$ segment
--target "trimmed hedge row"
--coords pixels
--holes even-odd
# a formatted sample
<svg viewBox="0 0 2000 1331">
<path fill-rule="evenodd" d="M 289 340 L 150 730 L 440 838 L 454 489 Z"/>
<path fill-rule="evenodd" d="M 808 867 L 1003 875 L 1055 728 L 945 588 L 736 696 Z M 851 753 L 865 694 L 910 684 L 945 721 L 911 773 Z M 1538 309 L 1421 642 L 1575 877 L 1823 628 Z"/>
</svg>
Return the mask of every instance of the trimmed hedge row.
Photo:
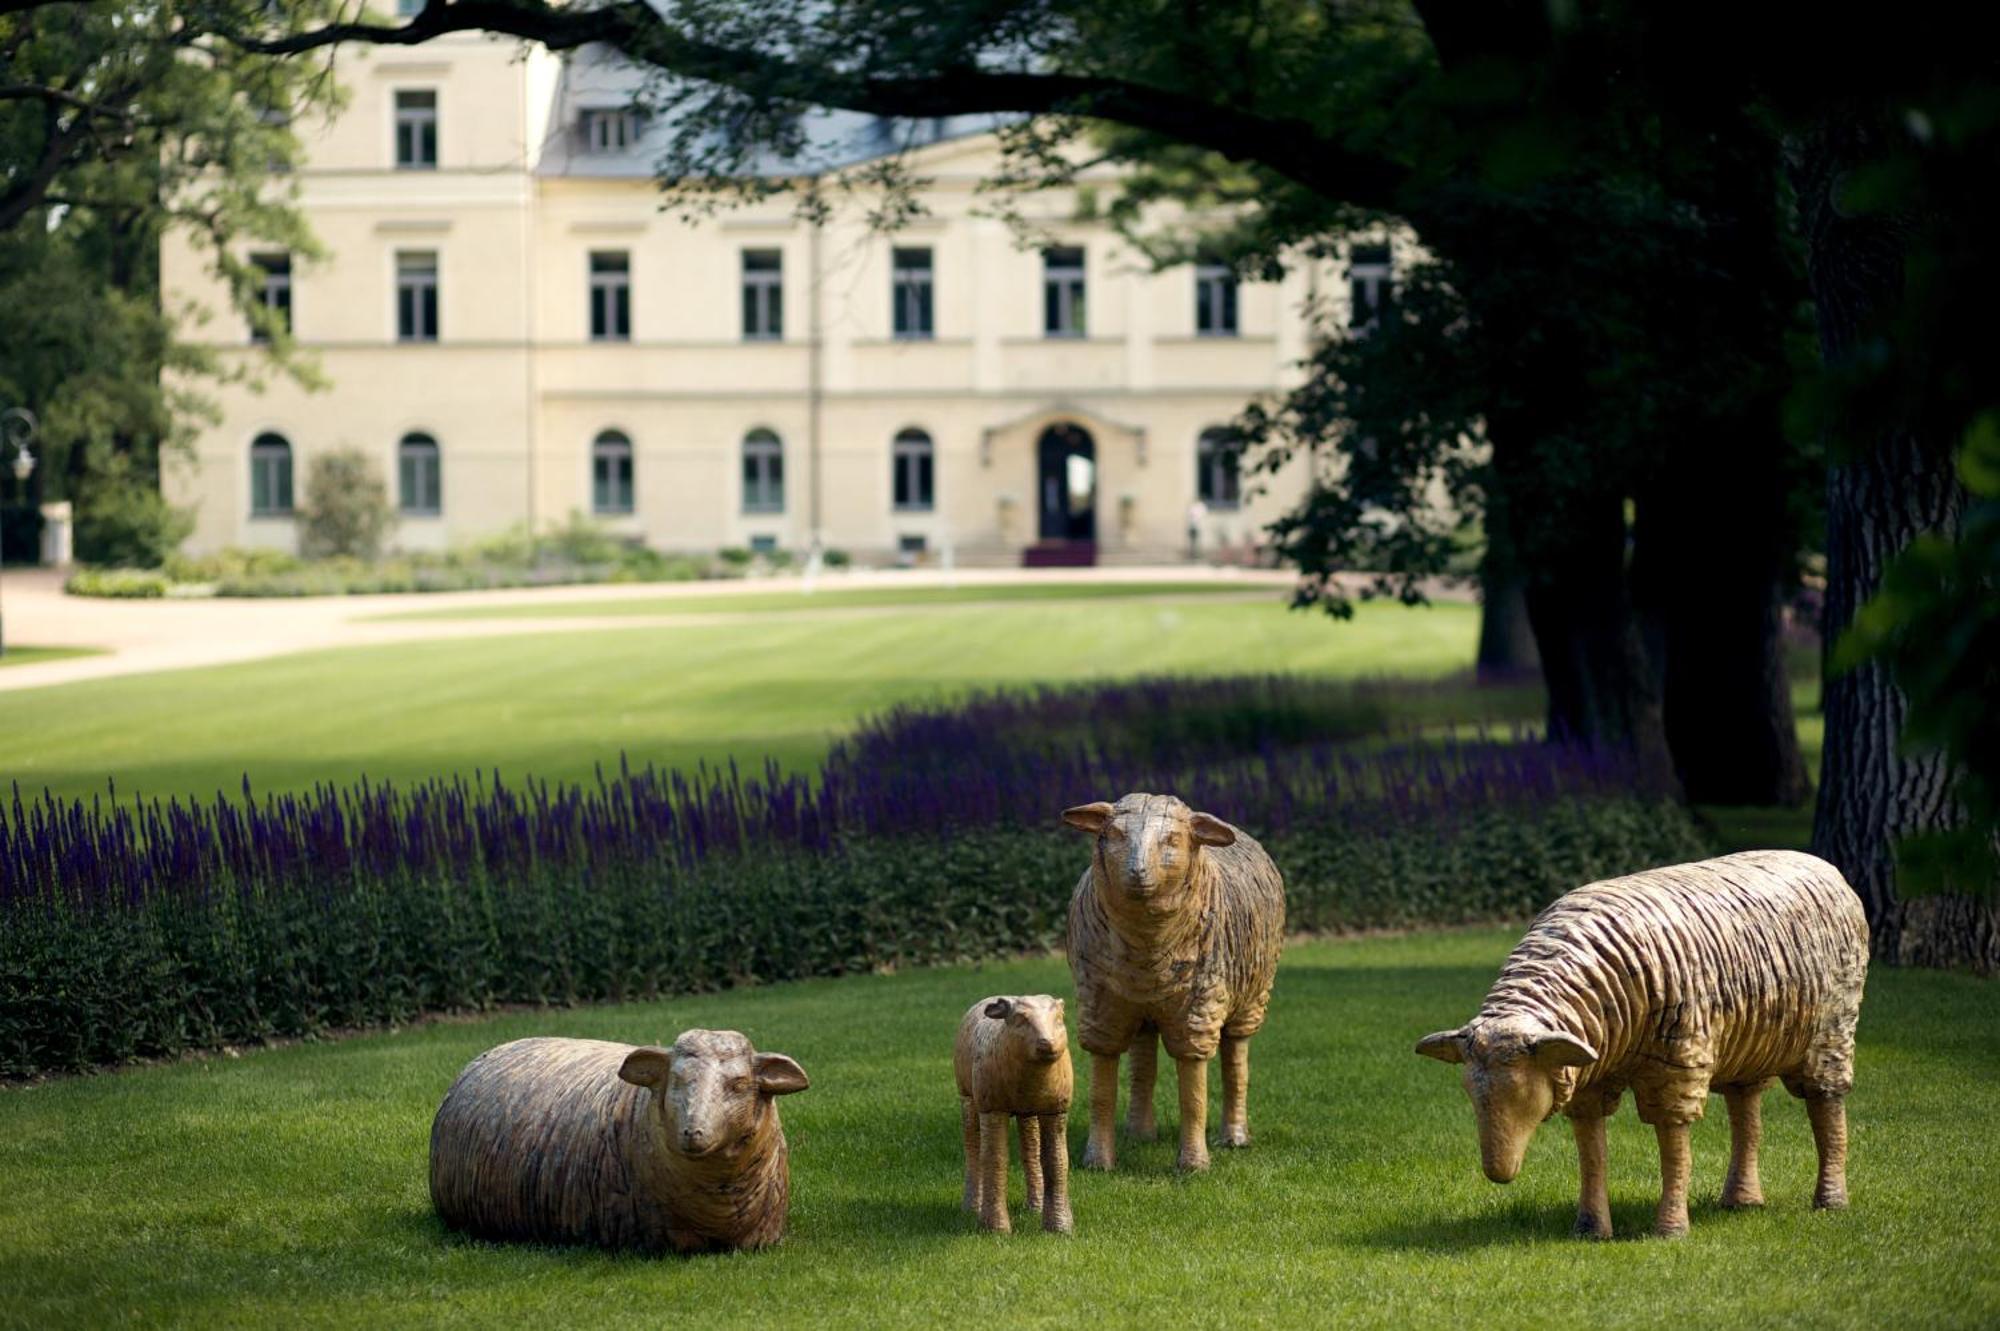
<svg viewBox="0 0 2000 1331">
<path fill-rule="evenodd" d="M 157 893 L 128 903 L 17 899 L 0 926 L 0 1076 L 17 1078 L 132 1059 L 513 1003 L 560 1004 L 711 990 L 735 985 L 994 956 L 1059 944 L 1067 899 L 1087 859 L 1081 839 L 1058 829 L 1008 831 L 985 826 L 932 835 L 843 836 L 817 850 L 800 844 L 686 860 L 547 856 L 488 867 L 476 858 L 410 871 L 359 863 L 311 881 L 259 872 L 214 893 Z M 1456 923 L 1524 916 L 1582 881 L 1709 853 L 1702 835 L 1683 809 L 1650 799 L 1591 796 L 1469 811 L 1448 820 L 1391 813 L 1293 822 L 1266 842 L 1287 878 L 1290 926 L 1308 930 Z"/>
</svg>

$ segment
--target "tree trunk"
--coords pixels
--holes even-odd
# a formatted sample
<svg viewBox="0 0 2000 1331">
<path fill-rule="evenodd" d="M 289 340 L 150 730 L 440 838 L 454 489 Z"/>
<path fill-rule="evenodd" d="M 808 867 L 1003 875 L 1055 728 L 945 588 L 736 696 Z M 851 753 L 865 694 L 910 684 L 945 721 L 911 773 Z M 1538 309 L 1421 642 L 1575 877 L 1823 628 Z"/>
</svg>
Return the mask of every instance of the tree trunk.
<svg viewBox="0 0 2000 1331">
<path fill-rule="evenodd" d="M 1894 877 L 1894 841 L 1909 832 L 1949 827 L 1957 821 L 1941 755 L 1903 755 L 1898 747 L 1908 708 L 1883 665 L 1874 662 L 1825 681 L 1825 744 L 1811 850 L 1840 868 L 1864 902 L 1878 959 L 1931 961 L 1964 952 L 1975 940 L 1955 937 L 1970 917 L 1967 911 L 1940 905 L 1925 906 L 1909 939 Z M 1867 158 L 1871 128 L 1851 119 L 1824 124 L 1792 145 L 1791 162 L 1823 360 L 1836 373 L 1872 353 L 1901 296 L 1911 219 L 1877 214 L 1842 216 L 1834 194 L 1845 173 Z M 1885 564 L 1923 531 L 1956 532 L 1962 499 L 1948 451 L 1920 439 L 1912 429 L 1893 429 L 1859 447 L 1837 452 L 1829 471 L 1826 510 L 1827 584 L 1822 634 L 1829 651 L 1879 584 Z"/>
<path fill-rule="evenodd" d="M 1525 582 L 1508 533 L 1504 498 L 1496 482 L 1488 501 L 1488 544 L 1481 561 L 1480 582 L 1482 613 L 1476 665 L 1477 679 L 1481 684 L 1514 682 L 1533 675 L 1540 669 L 1540 659 L 1527 610 Z"/>
</svg>

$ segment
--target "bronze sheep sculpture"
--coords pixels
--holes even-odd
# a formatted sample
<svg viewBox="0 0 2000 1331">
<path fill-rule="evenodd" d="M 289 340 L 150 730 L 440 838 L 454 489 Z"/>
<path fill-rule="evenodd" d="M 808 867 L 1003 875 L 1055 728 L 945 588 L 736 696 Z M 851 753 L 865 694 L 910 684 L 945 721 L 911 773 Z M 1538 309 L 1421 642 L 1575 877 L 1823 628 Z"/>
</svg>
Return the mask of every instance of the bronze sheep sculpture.
<svg viewBox="0 0 2000 1331">
<path fill-rule="evenodd" d="M 1068 920 L 1068 954 L 1079 1001 L 1079 1040 L 1092 1057 L 1089 1134 L 1083 1164 L 1088 1168 L 1113 1169 L 1118 1063 L 1128 1048 L 1133 1055 L 1128 1131 L 1144 1140 L 1153 1137 L 1157 1038 L 1177 1062 L 1180 1115 L 1179 1169 L 1200 1171 L 1210 1164 L 1206 1133 L 1207 1062 L 1221 1052 L 1225 1104 L 1221 1146 L 1248 1146 L 1248 1041 L 1263 1026 L 1282 944 L 1284 883 L 1270 857 L 1250 835 L 1171 796 L 1135 793 L 1114 803 L 1094 802 L 1065 810 L 1064 822 L 1093 836 L 1092 860 L 1073 893 Z"/>
<path fill-rule="evenodd" d="M 1606 1120 L 1629 1087 L 1641 1120 L 1656 1129 L 1663 1168 L 1656 1231 L 1668 1238 L 1686 1233 L 1690 1158 L 1689 1129 L 1712 1090 L 1725 1096 L 1732 1128 L 1731 1160 L 1720 1200 L 1726 1208 L 1763 1203 L 1758 1167 L 1761 1097 L 1775 1079 L 1805 1101 L 1820 1161 L 1814 1207 L 1844 1207 L 1847 1137 L 1844 1098 L 1852 1087 L 1854 1039 L 1869 955 L 1868 930 L 1858 898 L 1834 867 L 1808 854 L 1758 850 L 1594 883 L 1565 894 L 1541 914 L 1509 957 L 1478 1013 L 1465 1026 L 1424 1037 L 1416 1052 L 1463 1066 L 1463 1085 L 1475 1108 L 1484 1173 L 1498 1183 L 1514 1179 L 1537 1124 L 1558 1111 L 1570 1117 L 1581 1163 L 1577 1234 L 1601 1239 L 1612 1234 L 1606 1183 Z"/>
<path fill-rule="evenodd" d="M 1007 1206 L 1007 1128 L 1010 1118 L 1017 1120 L 1028 1211 L 1040 1210 L 1045 1231 L 1067 1233 L 1074 1229 L 1068 1186 L 1067 1122 L 1074 1084 L 1062 1001 L 1049 995 L 991 997 L 974 1004 L 962 1019 L 955 1042 L 954 1065 L 960 1099 L 965 1158 L 964 1208 L 976 1213 L 985 1229 L 1004 1233 L 1012 1228 Z"/>
<path fill-rule="evenodd" d="M 446 1224 L 481 1237 L 657 1250 L 752 1249 L 775 1243 L 784 1234 L 789 1198 L 788 1155 L 775 1097 L 806 1090 L 809 1080 L 796 1062 L 782 1054 L 756 1052 L 747 1038 L 734 1031 L 684 1031 L 669 1049 L 579 1039 L 529 1038 L 502 1045 L 477 1056 L 458 1076 L 439 1107 L 431 1133 L 430 1184 L 435 1209 Z"/>
</svg>

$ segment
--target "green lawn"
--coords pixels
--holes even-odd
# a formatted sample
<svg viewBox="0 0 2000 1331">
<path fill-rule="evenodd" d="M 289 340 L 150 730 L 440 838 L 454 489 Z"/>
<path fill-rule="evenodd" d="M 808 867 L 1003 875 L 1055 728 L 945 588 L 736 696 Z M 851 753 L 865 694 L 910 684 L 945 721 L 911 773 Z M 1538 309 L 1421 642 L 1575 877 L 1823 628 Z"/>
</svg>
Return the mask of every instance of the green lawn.
<svg viewBox="0 0 2000 1331">
<path fill-rule="evenodd" d="M 1569 1238 L 1577 1170 L 1562 1123 L 1541 1130 L 1521 1178 L 1502 1189 L 1479 1175 L 1471 1117 L 1451 1070 L 1411 1054 L 1417 1036 L 1470 1015 L 1515 934 L 1489 931 L 1303 944 L 1286 956 L 1268 1028 L 1253 1045 L 1252 1150 L 1218 1153 L 1210 1174 L 1177 1178 L 1169 1144 L 1124 1147 L 1118 1174 L 1074 1176 L 1075 1236 L 984 1236 L 958 1210 L 960 1134 L 948 1050 L 965 1005 L 986 993 L 1070 990 L 1059 959 L 784 985 L 660 1003 L 515 1015 L 0 1091 L 0 1324 L 27 1327 L 121 1323 L 202 1325 L 1143 1326 L 1993 1326 L 2000 1318 L 1993 1238 L 2000 1221 L 2000 989 L 1958 975 L 1878 970 L 1864 1011 L 1852 1119 L 1851 1210 L 1811 1213 L 1812 1150 L 1802 1108 L 1779 1091 L 1768 1097 L 1762 1211 L 1717 1211 L 1728 1129 L 1719 1105 L 1697 1130 L 1692 1236 L 1675 1244 L 1641 1237 L 1658 1192 L 1655 1145 L 1627 1105 L 1611 1123 L 1611 1197 L 1622 1241 L 1592 1246 Z M 470 1242 L 444 1231 L 429 1212 L 425 1163 L 430 1115 L 457 1070 L 483 1047 L 532 1033 L 656 1041 L 694 1025 L 734 1027 L 801 1060 L 814 1088 L 782 1102 L 793 1152 L 792 1235 L 777 1251 L 725 1258 L 652 1258 Z M 1071 1153 L 1083 1137 L 1080 1076 Z"/>
<path fill-rule="evenodd" d="M 1287 589 L 1260 584 L 1222 581 L 1176 582 L 1062 582 L 986 585 L 845 588 L 834 584 L 809 593 L 797 591 L 737 592 L 695 595 L 658 593 L 604 601 L 556 600 L 406 611 L 371 617 L 378 620 L 531 618 L 562 619 L 672 616 L 961 604 L 999 604 L 1026 601 L 1109 600 L 1142 598 L 1222 596 L 1282 603 L 1287 597 Z"/>
<path fill-rule="evenodd" d="M 115 778 L 120 796 L 235 793 L 245 772 L 262 792 L 368 777 L 401 781 L 498 768 L 509 776 L 584 777 L 620 755 L 677 765 L 770 755 L 796 767 L 817 763 L 831 737 L 889 703 L 978 687 L 1137 674 L 1309 671 L 1332 675 L 1440 676 L 1467 668 L 1473 659 L 1478 609 L 1462 603 L 1418 609 L 1375 603 L 1346 624 L 1264 603 L 1197 595 L 1183 600 L 1054 600 L 978 606 L 921 606 L 836 619 L 743 615 L 738 623 L 546 632 L 301 654 L 243 665 L 159 673 L 0 694 L 0 772 L 26 789 L 88 797 Z"/>
<path fill-rule="evenodd" d="M 9 643 L 0 657 L 0 667 L 15 666 L 71 658 L 103 654 L 100 649 L 83 647 L 55 646 L 17 646 Z"/>
</svg>

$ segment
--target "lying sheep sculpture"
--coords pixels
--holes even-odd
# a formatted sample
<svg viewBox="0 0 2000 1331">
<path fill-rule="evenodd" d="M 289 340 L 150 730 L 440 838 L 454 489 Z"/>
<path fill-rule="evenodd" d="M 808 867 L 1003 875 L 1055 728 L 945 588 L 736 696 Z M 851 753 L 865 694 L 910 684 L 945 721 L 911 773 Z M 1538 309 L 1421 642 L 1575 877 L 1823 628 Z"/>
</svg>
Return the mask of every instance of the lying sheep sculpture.
<svg viewBox="0 0 2000 1331">
<path fill-rule="evenodd" d="M 965 1159 L 964 1208 L 977 1214 L 984 1228 L 1004 1233 L 1012 1228 L 1007 1206 L 1007 1128 L 1010 1117 L 1017 1120 L 1028 1211 L 1041 1210 L 1045 1231 L 1068 1233 L 1074 1229 L 1068 1190 L 1067 1122 L 1074 1084 L 1062 1001 L 1049 995 L 991 997 L 974 1004 L 963 1017 L 955 1042 L 954 1065 L 961 1106 Z"/>
<path fill-rule="evenodd" d="M 1079 1000 L 1079 1039 L 1093 1057 L 1086 1167 L 1109 1170 L 1115 1163 L 1114 1128 L 1119 1058 L 1132 1051 L 1132 1086 L 1127 1129 L 1141 1139 L 1153 1137 L 1156 1036 L 1178 1064 L 1180 1119 L 1179 1168 L 1206 1169 L 1206 1064 L 1221 1049 L 1225 1108 L 1221 1145 L 1247 1147 L 1248 1041 L 1263 1025 L 1282 943 L 1284 903 L 1282 878 L 1253 837 L 1170 796 L 1133 793 L 1113 804 L 1098 802 L 1065 810 L 1063 821 L 1094 836 L 1092 861 L 1073 893 L 1068 922 L 1068 952 Z"/>
<path fill-rule="evenodd" d="M 774 1097 L 806 1090 L 809 1080 L 796 1062 L 782 1054 L 755 1052 L 747 1038 L 734 1031 L 689 1030 L 666 1049 L 580 1039 L 529 1038 L 499 1046 L 478 1056 L 459 1074 L 437 1113 L 431 1134 L 430 1181 L 433 1203 L 445 1224 L 483 1237 L 677 1251 L 760 1248 L 778 1241 L 785 1227 L 789 1195 L 787 1147 Z"/>
<path fill-rule="evenodd" d="M 1581 1188 L 1576 1233 L 1609 1237 L 1605 1121 L 1629 1086 L 1642 1120 L 1658 1132 L 1663 1182 L 1656 1229 L 1665 1237 L 1686 1233 L 1690 1122 L 1701 1117 L 1710 1090 L 1724 1095 L 1732 1127 L 1732 1157 L 1720 1201 L 1727 1208 L 1762 1204 L 1758 1167 L 1761 1096 L 1775 1079 L 1805 1101 L 1820 1160 L 1814 1207 L 1845 1206 L 1846 1096 L 1851 1087 L 1854 1038 L 1868 959 L 1868 931 L 1859 900 L 1834 867 L 1807 854 L 1760 850 L 1593 883 L 1566 894 L 1542 913 L 1510 956 L 1477 1015 L 1463 1027 L 1424 1037 L 1416 1052 L 1463 1066 L 1463 1083 L 1476 1111 L 1484 1173 L 1498 1183 L 1515 1178 L 1536 1125 L 1557 1111 L 1571 1118 L 1580 1160 Z"/>
</svg>

